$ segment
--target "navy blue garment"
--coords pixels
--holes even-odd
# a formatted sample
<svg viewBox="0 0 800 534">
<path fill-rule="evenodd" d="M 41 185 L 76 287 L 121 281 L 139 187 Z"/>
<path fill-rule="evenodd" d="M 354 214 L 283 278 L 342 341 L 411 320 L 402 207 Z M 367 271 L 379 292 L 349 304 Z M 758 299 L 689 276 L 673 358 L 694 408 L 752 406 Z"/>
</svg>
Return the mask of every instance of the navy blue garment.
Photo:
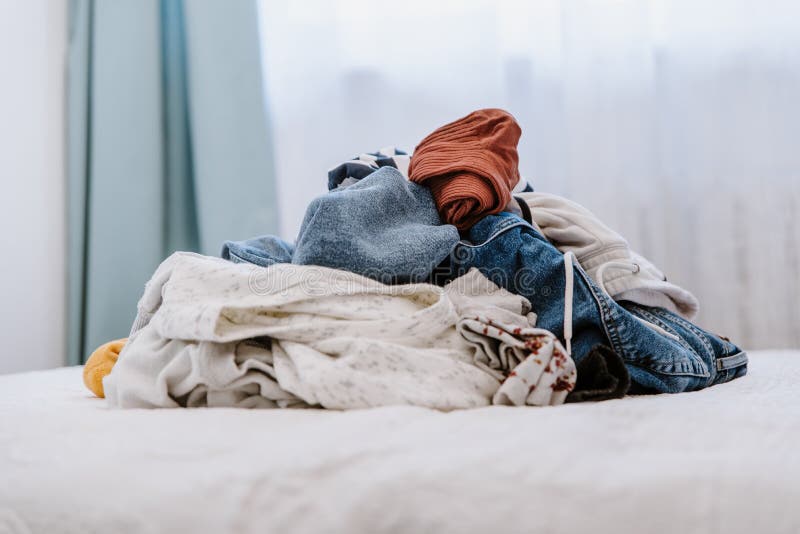
<svg viewBox="0 0 800 534">
<path fill-rule="evenodd" d="M 633 392 L 678 392 L 695 390 L 734 379 L 746 373 L 747 355 L 732 343 L 708 332 L 664 309 L 632 305 L 621 306 L 602 291 L 575 262 L 573 269 L 572 356 L 577 365 L 598 344 L 608 345 L 622 358 L 630 374 Z M 466 239 L 454 247 L 450 262 L 450 277 L 460 276 L 474 266 L 495 283 L 530 300 L 534 311 L 538 316 L 537 326 L 549 330 L 562 339 L 564 335 L 565 277 L 566 270 L 563 255 L 528 223 L 510 213 L 486 216 L 470 230 Z M 660 326 L 662 333 L 636 318 Z"/>
<path fill-rule="evenodd" d="M 328 172 L 328 189 L 333 190 L 342 185 L 346 186 L 364 178 L 384 166 L 396 168 L 407 178 L 407 170 L 411 159 L 405 151 L 389 147 L 373 153 L 363 153 L 346 162 L 339 165 Z"/>
<path fill-rule="evenodd" d="M 518 185 L 518 188 L 520 184 L 523 187 L 520 189 L 514 188 L 516 189 L 512 192 L 514 193 L 521 192 L 534 192 L 534 190 L 530 183 L 531 182 L 525 181 Z"/>
</svg>

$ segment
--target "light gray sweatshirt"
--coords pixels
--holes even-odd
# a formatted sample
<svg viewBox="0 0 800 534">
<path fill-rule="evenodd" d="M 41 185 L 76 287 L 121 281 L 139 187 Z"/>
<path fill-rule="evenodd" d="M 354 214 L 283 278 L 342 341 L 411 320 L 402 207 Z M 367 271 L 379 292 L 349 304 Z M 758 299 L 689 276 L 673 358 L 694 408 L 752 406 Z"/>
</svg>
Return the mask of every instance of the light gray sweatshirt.
<svg viewBox="0 0 800 534">
<path fill-rule="evenodd" d="M 693 319 L 699 310 L 699 302 L 693 294 L 681 287 L 667 281 L 666 276 L 651 262 L 633 250 L 622 236 L 608 227 L 586 208 L 577 203 L 553 194 L 537 192 L 515 193 L 515 197 L 525 201 L 530 211 L 531 221 L 550 242 L 563 253 L 571 251 L 587 274 L 607 292 L 614 300 L 621 301 L 625 300 L 648 306 L 663 307 L 680 315 L 689 320 Z"/>
</svg>

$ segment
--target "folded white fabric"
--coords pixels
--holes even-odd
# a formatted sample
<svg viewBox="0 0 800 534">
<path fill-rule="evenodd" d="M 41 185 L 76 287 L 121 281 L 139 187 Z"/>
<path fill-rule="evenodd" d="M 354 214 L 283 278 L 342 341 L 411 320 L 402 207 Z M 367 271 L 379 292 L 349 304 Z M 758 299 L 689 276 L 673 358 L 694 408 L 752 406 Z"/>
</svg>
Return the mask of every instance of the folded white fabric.
<svg viewBox="0 0 800 534">
<path fill-rule="evenodd" d="M 563 401 L 561 385 L 575 386 L 574 367 L 550 365 L 525 344 L 547 332 L 532 328 L 529 301 L 499 288 L 475 270 L 445 289 L 427 283 L 389 286 L 352 273 L 314 266 L 278 264 L 265 268 L 187 253 L 175 253 L 161 264 L 145 289 L 130 338 L 111 374 L 103 382 L 109 404 L 119 407 L 231 406 L 252 407 L 318 406 L 339 409 L 405 404 L 448 410 L 488 405 L 499 391 L 513 387 L 516 375 L 508 385 L 500 383 L 516 366 L 530 384 L 555 391 L 550 395 L 506 395 L 501 401 L 519 404 L 557 404 Z M 519 365 L 529 359 L 545 361 L 543 367 Z M 495 323 L 505 325 L 500 329 L 488 329 Z"/>
<path fill-rule="evenodd" d="M 528 309 L 521 310 L 525 317 L 516 309 L 508 309 L 506 305 L 508 292 L 495 285 L 474 267 L 465 275 L 451 282 L 444 290 L 456 306 L 459 316 L 456 327 L 462 337 L 473 344 L 475 348 L 473 360 L 477 365 L 504 382 L 493 396 L 493 404 L 520 405 L 553 405 L 562 404 L 570 391 L 574 388 L 577 376 L 575 364 L 558 339 L 549 331 L 534 327 L 537 316 Z M 492 301 L 494 306 L 487 306 Z"/>
<path fill-rule="evenodd" d="M 625 239 L 602 223 L 595 215 L 581 205 L 556 195 L 538 192 L 515 193 L 530 209 L 532 221 L 549 241 L 562 252 L 572 251 L 586 273 L 615 300 L 625 300 L 648 306 L 663 307 L 690 320 L 695 317 L 699 309 L 699 303 L 696 297 L 687 290 L 667 281 L 665 275 L 647 259 L 633 251 Z"/>
</svg>

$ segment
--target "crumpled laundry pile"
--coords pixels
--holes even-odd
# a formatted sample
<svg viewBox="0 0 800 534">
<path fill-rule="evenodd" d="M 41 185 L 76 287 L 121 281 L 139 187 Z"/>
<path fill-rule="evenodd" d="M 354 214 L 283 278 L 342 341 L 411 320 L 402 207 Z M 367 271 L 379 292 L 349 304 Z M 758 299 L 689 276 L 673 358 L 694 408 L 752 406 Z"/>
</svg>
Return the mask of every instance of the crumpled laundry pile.
<svg viewBox="0 0 800 534">
<path fill-rule="evenodd" d="M 85 385 L 116 407 L 316 407 L 346 409 L 402 404 L 448 410 L 496 404 L 541 406 L 621 397 L 625 394 L 692 391 L 744 376 L 748 357 L 736 345 L 691 323 L 700 305 L 691 293 L 667 280 L 663 273 L 584 207 L 556 195 L 536 192 L 519 173 L 517 145 L 522 130 L 510 113 L 486 108 L 439 128 L 423 139 L 411 156 L 393 148 L 362 154 L 328 171 L 328 193 L 311 201 L 294 243 L 270 235 L 224 243 L 220 259 L 179 251 L 162 262 L 146 286 L 129 339 L 103 345 L 91 357 L 84 370 Z"/>
</svg>

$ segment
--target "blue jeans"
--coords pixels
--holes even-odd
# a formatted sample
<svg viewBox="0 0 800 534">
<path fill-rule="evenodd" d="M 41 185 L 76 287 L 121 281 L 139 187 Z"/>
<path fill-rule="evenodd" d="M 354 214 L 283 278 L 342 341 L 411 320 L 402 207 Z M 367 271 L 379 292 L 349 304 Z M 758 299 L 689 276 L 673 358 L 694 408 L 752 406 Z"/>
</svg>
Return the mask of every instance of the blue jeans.
<svg viewBox="0 0 800 534">
<path fill-rule="evenodd" d="M 747 355 L 732 343 L 706 331 L 667 310 L 615 302 L 596 285 L 579 266 L 575 265 L 573 274 L 572 357 L 578 364 L 595 344 L 607 344 L 623 359 L 633 381 L 632 392 L 666 392 L 673 393 L 697 390 L 742 376 L 746 373 Z M 457 277 L 475 267 L 499 286 L 528 298 L 538 316 L 537 326 L 549 330 L 562 339 L 564 334 L 565 272 L 564 256 L 527 222 L 510 213 L 486 216 L 470 230 L 467 237 L 455 246 L 451 255 L 448 276 Z M 660 326 L 661 332 L 640 320 Z"/>
</svg>

